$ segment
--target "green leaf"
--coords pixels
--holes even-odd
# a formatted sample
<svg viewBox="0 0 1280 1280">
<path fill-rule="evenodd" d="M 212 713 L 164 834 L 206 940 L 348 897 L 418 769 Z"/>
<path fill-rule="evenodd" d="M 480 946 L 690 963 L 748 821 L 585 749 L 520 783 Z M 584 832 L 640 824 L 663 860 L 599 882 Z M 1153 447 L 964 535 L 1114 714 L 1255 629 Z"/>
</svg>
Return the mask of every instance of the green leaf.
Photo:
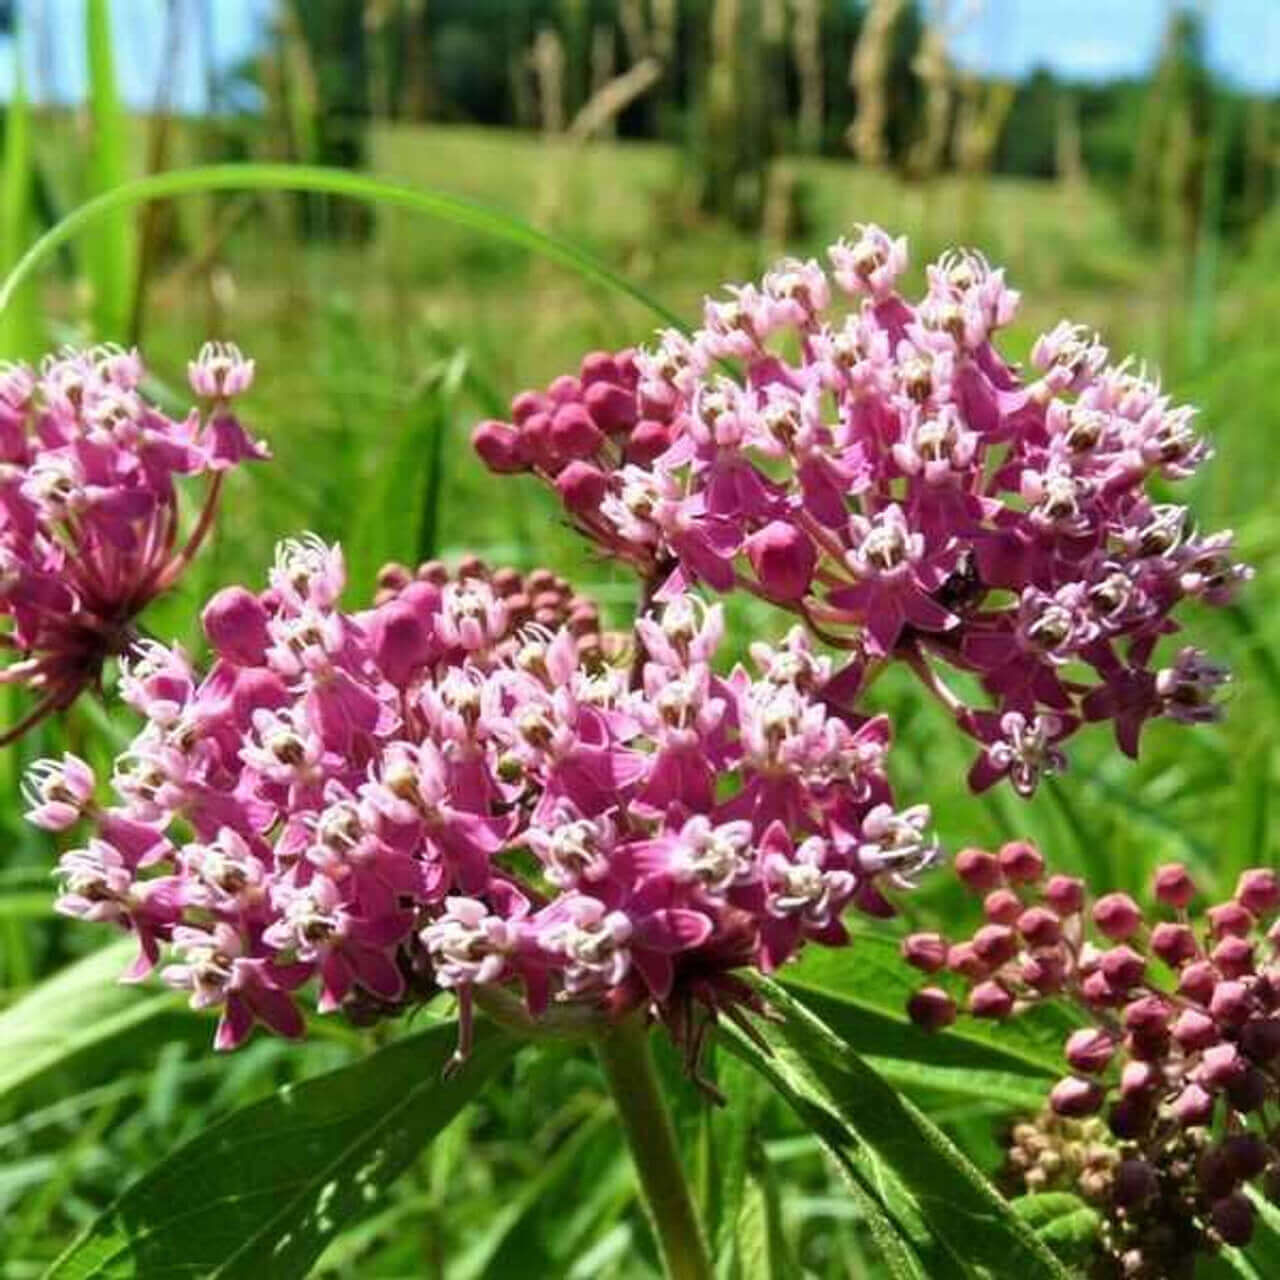
<svg viewBox="0 0 1280 1280">
<path fill-rule="evenodd" d="M 834 1112 L 852 1140 L 851 1157 L 865 1148 L 898 1184 L 887 1183 L 879 1201 L 889 1214 L 903 1215 L 897 1196 L 904 1191 L 939 1248 L 927 1274 L 971 1275 L 975 1267 L 1000 1276 L 1017 1275 L 1023 1280 L 1064 1280 L 1068 1273 L 1029 1226 L 1018 1218 L 982 1174 L 920 1110 L 888 1084 L 850 1046 L 777 983 L 759 983 L 766 1000 L 783 1016 L 780 1024 L 763 1024 L 761 1031 L 774 1056 L 773 1074 L 786 1080 L 790 1094 L 821 1102 L 826 1110 Z"/>
<path fill-rule="evenodd" d="M 1077 1266 L 1086 1263 L 1097 1251 L 1101 1221 L 1100 1214 L 1079 1197 L 1069 1193 L 1045 1193 L 1019 1197 L 1011 1202 L 1011 1208 L 1065 1264 Z"/>
<path fill-rule="evenodd" d="M 456 1046 L 457 1026 L 441 1024 L 399 1041 L 360 1062 L 294 1086 L 236 1112 L 177 1149 L 118 1199 L 48 1271 L 51 1280 L 192 1274 L 214 1280 L 304 1277 L 329 1240 L 346 1224 L 375 1208 L 385 1187 L 515 1053 L 520 1043 L 488 1024 L 478 1027 L 474 1052 L 465 1066 L 446 1080 L 441 1075 Z"/>
<path fill-rule="evenodd" d="M 108 0 L 88 0 L 86 18 L 90 132 L 87 169 L 89 195 L 96 196 L 119 187 L 128 178 L 128 124 L 116 83 L 111 34 L 111 18 Z M 94 235 L 82 246 L 83 259 L 93 296 L 93 325 L 97 338 L 119 340 L 125 337 L 132 297 L 136 243 L 125 205 L 106 210 Z"/>
<path fill-rule="evenodd" d="M 592 1142 L 602 1135 L 610 1121 L 617 1121 L 612 1101 L 601 1101 L 592 1112 L 546 1161 L 536 1176 L 526 1178 L 516 1195 L 495 1209 L 485 1229 L 466 1252 L 455 1261 L 450 1270 L 451 1280 L 477 1280 L 481 1277 L 499 1277 L 513 1274 L 513 1269 L 519 1265 L 519 1242 L 522 1225 L 538 1212 L 550 1212 L 556 1194 L 581 1163 L 585 1152 Z"/>
<path fill-rule="evenodd" d="M 136 943 L 124 940 L 93 953 L 38 985 L 0 1015 L 0 1114 L 30 1103 L 33 1095 L 51 1096 L 65 1091 L 69 1080 L 81 1085 L 109 1078 L 118 1068 L 138 1065 L 140 1047 L 174 1035 L 197 1035 L 206 1041 L 211 1033 L 207 1021 L 190 1013 L 173 992 L 146 986 L 123 985 L 117 981 L 136 953 Z"/>
<path fill-rule="evenodd" d="M 545 234 L 515 218 L 483 204 L 437 190 L 419 188 L 342 169 L 290 164 L 228 164 L 178 169 L 122 183 L 73 209 L 30 247 L 0 286 L 0 313 L 6 309 L 17 289 L 45 259 L 95 221 L 120 216 L 125 209 L 156 199 L 221 190 L 278 190 L 323 192 L 436 217 L 515 244 L 576 271 L 581 277 L 608 287 L 641 303 L 666 323 L 684 328 L 679 317 L 578 246 Z"/>
<path fill-rule="evenodd" d="M 944 1258 L 938 1268 L 926 1268 L 916 1248 L 928 1251 L 933 1247 L 925 1226 L 906 1197 L 889 1197 L 885 1189 L 896 1181 L 834 1109 L 824 1092 L 791 1068 L 776 1054 L 762 1052 L 759 1046 L 735 1027 L 724 1027 L 721 1032 L 730 1050 L 755 1070 L 773 1087 L 817 1138 L 835 1164 L 893 1280 L 928 1280 L 931 1275 L 941 1280 L 959 1273 L 948 1269 Z"/>
<path fill-rule="evenodd" d="M 785 1280 L 800 1274 L 788 1250 L 783 1229 L 780 1199 L 776 1178 L 759 1140 L 752 1144 L 749 1173 L 739 1205 L 735 1226 L 735 1246 L 740 1269 L 736 1274 L 743 1280 Z"/>
<path fill-rule="evenodd" d="M 875 1070 L 890 1082 L 915 1094 L 926 1091 L 993 1102 L 1013 1111 L 1037 1110 L 1043 1103 L 1047 1084 L 1063 1075 L 1062 1044 L 1075 1024 L 1056 1006 L 1039 1006 L 997 1025 L 968 1017 L 943 1034 L 926 1033 L 913 1025 L 905 1014 L 907 1001 L 921 980 L 902 960 L 892 939 L 860 933 L 850 949 L 808 949 L 800 963 L 787 969 L 782 985 L 845 1041 L 853 1045 Z"/>
</svg>

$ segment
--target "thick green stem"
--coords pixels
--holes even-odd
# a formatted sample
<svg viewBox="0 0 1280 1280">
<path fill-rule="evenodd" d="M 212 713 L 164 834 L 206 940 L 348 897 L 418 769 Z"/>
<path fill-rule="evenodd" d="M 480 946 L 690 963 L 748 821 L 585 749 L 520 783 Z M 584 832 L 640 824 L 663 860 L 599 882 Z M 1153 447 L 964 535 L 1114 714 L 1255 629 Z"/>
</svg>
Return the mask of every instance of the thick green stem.
<svg viewBox="0 0 1280 1280">
<path fill-rule="evenodd" d="M 646 1027 L 637 1018 L 622 1025 L 596 1041 L 597 1052 L 618 1111 L 638 1174 L 642 1195 L 655 1231 L 669 1280 L 713 1280 L 714 1271 L 678 1149 L 675 1132 L 657 1078 Z"/>
</svg>

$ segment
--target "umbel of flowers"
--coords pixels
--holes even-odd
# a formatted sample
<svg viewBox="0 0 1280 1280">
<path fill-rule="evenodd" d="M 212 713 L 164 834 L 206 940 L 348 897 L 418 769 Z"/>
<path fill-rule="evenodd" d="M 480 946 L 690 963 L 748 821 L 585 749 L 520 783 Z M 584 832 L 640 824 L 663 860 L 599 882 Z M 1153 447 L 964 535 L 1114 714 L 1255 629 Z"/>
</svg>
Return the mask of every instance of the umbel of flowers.
<svg viewBox="0 0 1280 1280">
<path fill-rule="evenodd" d="M 282 545 L 265 592 L 229 587 L 210 600 L 202 619 L 217 660 L 202 676 L 180 649 L 153 645 L 127 663 L 121 690 L 146 724 L 117 762 L 104 803 L 86 766 L 72 756 L 37 768 L 31 820 L 58 831 L 85 824 L 89 837 L 60 860 L 61 912 L 132 931 L 141 945 L 135 977 L 162 963 L 164 979 L 220 1013 L 217 1045 L 237 1046 L 258 1022 L 290 1037 L 304 1030 L 299 1000 L 312 991 L 321 1011 L 402 1003 L 440 986 L 458 993 L 465 1051 L 473 996 L 518 983 L 533 1018 L 563 1003 L 619 1017 L 639 1007 L 659 1014 L 694 1056 L 710 1015 L 753 1000 L 735 969 L 773 970 L 806 943 L 845 944 L 844 912 L 890 913 L 884 887 L 904 883 L 935 858 L 924 806 L 896 807 L 884 771 L 888 723 L 844 714 L 817 697 L 831 671 L 798 627 L 777 647 L 753 646 L 753 667 L 718 673 L 713 664 L 722 636 L 721 610 L 680 594 L 637 622 L 631 650 L 612 666 L 594 648 L 583 658 L 575 630 L 528 624 L 513 636 L 509 604 L 489 577 L 398 579 L 378 606 L 351 614 L 339 604 L 345 576 L 340 550 L 311 539 Z"/>
<path fill-rule="evenodd" d="M 245 460 L 267 458 L 267 448 L 248 437 L 229 405 L 252 381 L 254 366 L 233 347 L 209 343 L 189 366 L 189 382 L 206 407 L 178 419 L 167 416 L 141 393 L 145 370 L 136 352 L 107 347 L 51 355 L 35 371 L 23 365 L 0 366 L 0 620 L 0 645 L 12 658 L 0 673 L 0 682 L 24 685 L 36 695 L 35 706 L 0 742 L 11 741 L 47 715 L 67 707 L 85 687 L 98 682 L 106 659 L 129 652 L 139 639 L 134 620 L 149 602 L 175 583 L 211 528 L 224 472 Z M 179 478 L 203 474 L 210 476 L 202 506 L 185 533 L 180 522 Z"/>
<path fill-rule="evenodd" d="M 1183 866 L 1171 863 L 1157 871 L 1153 893 L 1162 910 L 1150 919 L 1127 894 L 1110 892 L 1091 901 L 1081 880 L 1046 873 L 1040 854 L 1030 845 L 1014 842 L 995 854 L 970 848 L 956 855 L 955 873 L 982 901 L 985 922 L 968 938 L 950 943 L 939 934 L 913 933 L 902 945 L 906 961 L 936 978 L 913 997 L 908 1010 L 916 1023 L 935 1030 L 952 1022 L 958 1011 L 945 981 L 967 987 L 967 1009 L 971 1015 L 1001 1021 L 1040 1001 L 1055 1001 L 1075 1011 L 1079 1025 L 1064 1042 L 1069 1073 L 1051 1091 L 1048 1104 L 1057 1116 L 1075 1119 L 1103 1113 L 1124 1157 L 1109 1191 L 1127 1238 L 1165 1227 L 1174 1202 L 1204 1243 L 1246 1244 L 1252 1234 L 1254 1210 L 1243 1190 L 1251 1182 L 1280 1193 L 1280 1154 L 1272 1119 L 1280 1099 L 1280 876 L 1270 868 L 1244 871 L 1231 898 L 1196 911 L 1196 886 Z M 1124 1272 L 1146 1276 L 1170 1271 Z"/>
<path fill-rule="evenodd" d="M 1213 695 L 1227 674 L 1191 647 L 1157 661 L 1158 640 L 1178 629 L 1172 613 L 1187 598 L 1221 605 L 1247 572 L 1233 561 L 1230 533 L 1198 534 L 1187 510 L 1155 495 L 1191 475 L 1208 454 L 1187 407 L 1174 405 L 1156 382 L 1128 361 L 1114 363 L 1098 339 L 1066 321 L 1035 341 L 1028 370 L 1000 355 L 994 338 L 1015 314 L 1019 297 L 978 254 L 950 253 L 928 268 L 924 297 L 910 302 L 896 288 L 907 261 L 906 242 L 870 226 L 829 249 L 829 270 L 812 261 L 782 261 L 762 280 L 706 304 L 703 326 L 689 336 L 668 330 L 649 351 L 589 355 L 578 372 L 513 401 L 510 421 L 481 423 L 473 444 L 494 472 L 533 472 L 556 489 L 573 524 L 597 545 L 676 595 L 696 582 L 716 592 L 746 590 L 791 612 L 844 659 L 827 694 L 847 706 L 886 661 L 907 664 L 979 747 L 969 780 L 979 791 L 1005 777 L 1023 794 L 1065 763 L 1060 744 L 1085 721 L 1110 721 L 1121 749 L 1135 755 L 1143 724 L 1156 715 L 1192 722 L 1214 717 Z M 981 698 L 962 697 L 947 680 L 948 669 L 978 681 Z"/>
</svg>

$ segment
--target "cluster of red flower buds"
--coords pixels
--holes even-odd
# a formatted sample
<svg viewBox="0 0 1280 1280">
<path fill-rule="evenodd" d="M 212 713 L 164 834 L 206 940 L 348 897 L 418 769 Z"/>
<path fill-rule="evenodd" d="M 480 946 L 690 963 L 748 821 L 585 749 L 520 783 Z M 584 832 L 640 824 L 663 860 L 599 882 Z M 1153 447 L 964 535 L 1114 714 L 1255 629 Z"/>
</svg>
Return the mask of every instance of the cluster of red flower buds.
<svg viewBox="0 0 1280 1280">
<path fill-rule="evenodd" d="M 506 622 L 506 641 L 518 645 L 520 632 L 531 624 L 553 631 L 567 629 L 575 638 L 580 655 L 586 660 L 603 656 L 606 649 L 615 656 L 628 640 L 624 635 L 602 633 L 600 609 L 593 599 L 575 592 L 568 580 L 543 566 L 526 572 L 506 565 L 492 570 L 480 557 L 467 555 L 452 569 L 439 559 L 423 562 L 414 570 L 393 561 L 378 570 L 375 605 L 384 604 L 414 582 L 426 582 L 442 588 L 450 582 L 471 579 L 485 582 L 502 603 Z"/>
<path fill-rule="evenodd" d="M 1243 872 L 1232 897 L 1194 915 L 1189 911 L 1197 890 L 1183 865 L 1161 866 L 1153 888 L 1162 918 L 1148 919 L 1130 895 L 1112 892 L 1091 901 L 1081 879 L 1047 874 L 1035 847 L 1014 841 L 995 853 L 970 848 L 955 856 L 955 872 L 969 889 L 982 896 L 985 922 L 967 939 L 950 943 L 937 933 L 916 933 L 905 939 L 901 950 L 908 963 L 936 978 L 909 1002 L 910 1015 L 919 1026 L 941 1030 L 958 1016 L 956 1002 L 943 985 L 946 974 L 967 989 L 967 1011 L 975 1017 L 1004 1020 L 1033 1004 L 1052 999 L 1078 1014 L 1079 1025 L 1066 1040 L 1064 1054 L 1071 1072 L 1052 1088 L 1048 1104 L 1060 1117 L 1079 1118 L 1105 1112 L 1111 1131 L 1132 1151 L 1117 1176 L 1116 1194 L 1131 1210 L 1156 1196 L 1167 1147 L 1189 1129 L 1217 1133 L 1196 1162 L 1197 1185 L 1206 1202 L 1205 1220 L 1226 1243 L 1243 1244 L 1252 1233 L 1253 1207 L 1242 1189 L 1249 1183 L 1280 1187 L 1280 1151 L 1268 1118 L 1280 1102 L 1280 875 L 1267 868 Z"/>
</svg>

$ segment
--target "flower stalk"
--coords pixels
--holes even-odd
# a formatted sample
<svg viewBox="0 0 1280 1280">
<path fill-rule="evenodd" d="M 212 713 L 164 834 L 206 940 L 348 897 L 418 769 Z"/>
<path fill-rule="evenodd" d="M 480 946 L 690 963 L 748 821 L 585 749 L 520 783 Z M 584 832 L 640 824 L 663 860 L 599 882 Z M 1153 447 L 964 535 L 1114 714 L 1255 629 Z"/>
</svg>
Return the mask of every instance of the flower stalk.
<svg viewBox="0 0 1280 1280">
<path fill-rule="evenodd" d="M 673 1125 L 662 1095 L 644 1021 L 633 1017 L 596 1041 L 596 1051 L 619 1114 L 638 1177 L 642 1197 L 656 1236 L 669 1280 L 711 1280 L 714 1272 L 686 1174 L 680 1158 Z"/>
</svg>

